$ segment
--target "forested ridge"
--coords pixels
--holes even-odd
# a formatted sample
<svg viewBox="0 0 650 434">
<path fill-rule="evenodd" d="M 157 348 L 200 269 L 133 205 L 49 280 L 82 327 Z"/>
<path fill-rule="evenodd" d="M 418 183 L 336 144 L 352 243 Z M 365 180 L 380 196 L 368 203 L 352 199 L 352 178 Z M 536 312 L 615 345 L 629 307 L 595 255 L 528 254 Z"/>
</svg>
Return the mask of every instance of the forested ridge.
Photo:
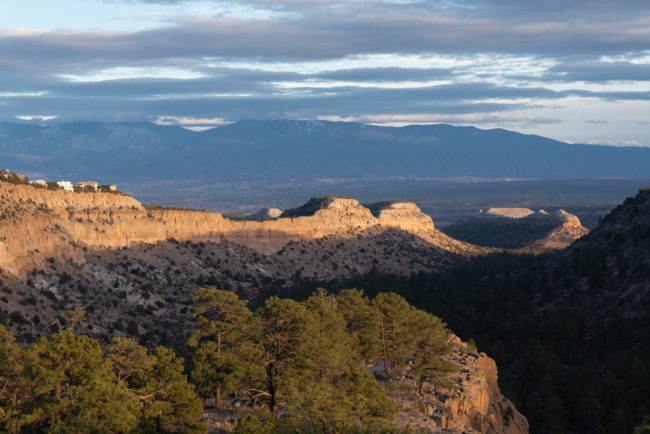
<svg viewBox="0 0 650 434">
<path fill-rule="evenodd" d="M 604 218 L 598 228 L 563 252 L 536 256 L 501 253 L 473 259 L 443 273 L 419 273 L 406 278 L 372 272 L 354 279 L 329 282 L 302 282 L 293 288 L 268 288 L 267 293 L 291 293 L 300 299 L 315 286 L 323 286 L 334 292 L 340 287 L 357 287 L 372 295 L 392 290 L 404 296 L 413 305 L 439 316 L 464 340 L 474 339 L 480 349 L 496 360 L 500 373 L 499 384 L 502 391 L 529 420 L 532 432 L 551 432 L 610 433 L 631 432 L 634 426 L 649 420 L 650 406 L 650 191 L 643 188 L 636 197 L 630 198 Z"/>
<path fill-rule="evenodd" d="M 86 319 L 82 308 L 66 312 L 58 321 L 59 330 L 23 348 L 17 346 L 12 335 L 0 324 L 0 432 L 204 432 L 206 427 L 200 420 L 203 410 L 203 398 L 212 398 L 215 406 L 220 408 L 223 399 L 235 396 L 248 404 L 249 412 L 236 423 L 235 432 L 387 432 L 400 431 L 391 423 L 398 406 L 387 397 L 384 387 L 366 368 L 381 364 L 387 377 L 409 371 L 419 385 L 419 393 L 426 382 L 439 389 L 454 387 L 448 378 L 457 368 L 442 357 L 450 351 L 448 330 L 439 318 L 411 306 L 399 295 L 392 293 L 381 294 L 371 300 L 358 290 L 343 290 L 334 296 L 321 289 L 316 291 L 304 302 L 270 297 L 254 312 L 232 292 L 200 287 L 193 298 L 196 327 L 188 338 L 186 363 L 170 349 L 161 347 L 150 350 L 127 338 L 114 338 L 110 344 L 103 345 L 88 336 L 74 334 L 75 327 Z"/>
</svg>

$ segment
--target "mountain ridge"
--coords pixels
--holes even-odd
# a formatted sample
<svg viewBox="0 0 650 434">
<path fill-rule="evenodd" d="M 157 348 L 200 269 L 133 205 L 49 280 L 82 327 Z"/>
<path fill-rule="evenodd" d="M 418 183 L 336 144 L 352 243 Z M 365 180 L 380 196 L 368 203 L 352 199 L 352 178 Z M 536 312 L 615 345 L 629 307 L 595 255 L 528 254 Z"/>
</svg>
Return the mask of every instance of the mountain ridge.
<svg viewBox="0 0 650 434">
<path fill-rule="evenodd" d="M 106 123 L 98 122 L 81 122 L 44 126 L 0 123 L 0 154 L 4 166 L 32 176 L 55 178 L 95 179 L 101 182 L 114 182 L 117 178 L 138 188 L 136 183 L 155 180 L 172 180 L 182 184 L 192 180 L 236 182 L 309 180 L 322 183 L 324 179 L 386 181 L 396 177 L 410 179 L 443 179 L 456 177 L 538 179 L 650 176 L 650 148 L 569 144 L 536 135 L 528 135 L 502 129 L 483 130 L 475 127 L 459 127 L 442 124 L 389 127 L 343 122 L 283 120 L 243 120 L 232 124 L 198 132 L 175 126 L 166 126 L 143 122 Z"/>
</svg>

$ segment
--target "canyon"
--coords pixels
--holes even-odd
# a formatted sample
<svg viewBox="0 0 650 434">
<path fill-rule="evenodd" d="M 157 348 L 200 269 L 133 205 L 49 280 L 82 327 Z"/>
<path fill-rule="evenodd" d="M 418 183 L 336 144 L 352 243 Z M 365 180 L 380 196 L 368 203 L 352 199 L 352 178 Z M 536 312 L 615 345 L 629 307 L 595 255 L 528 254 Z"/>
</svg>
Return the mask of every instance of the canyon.
<svg viewBox="0 0 650 434">
<path fill-rule="evenodd" d="M 364 205 L 352 198 L 330 196 L 314 197 L 303 206 L 273 217 L 264 212 L 249 220 L 228 219 L 221 214 L 187 210 L 151 209 L 120 193 L 75 193 L 0 182 L 0 319 L 12 329 L 18 341 L 25 343 L 52 331 L 62 311 L 80 306 L 85 308 L 89 320 L 77 330 L 106 342 L 113 336 L 134 337 L 147 346 L 166 345 L 182 352 L 191 322 L 191 293 L 197 286 L 215 286 L 235 291 L 253 302 L 263 300 L 266 289 L 295 283 L 301 279 L 327 280 L 373 272 L 408 275 L 422 271 L 444 270 L 465 258 L 494 251 L 456 240 L 438 231 L 430 218 L 411 202 L 387 201 Z M 522 433 L 528 430 L 527 421 L 498 390 L 495 362 L 455 338 L 451 361 L 460 367 L 454 376 L 456 388 L 447 395 L 429 391 L 424 413 L 413 412 L 413 404 L 394 396 L 402 408 L 395 423 L 428 431 Z M 394 379 L 407 387 L 409 379 Z"/>
</svg>

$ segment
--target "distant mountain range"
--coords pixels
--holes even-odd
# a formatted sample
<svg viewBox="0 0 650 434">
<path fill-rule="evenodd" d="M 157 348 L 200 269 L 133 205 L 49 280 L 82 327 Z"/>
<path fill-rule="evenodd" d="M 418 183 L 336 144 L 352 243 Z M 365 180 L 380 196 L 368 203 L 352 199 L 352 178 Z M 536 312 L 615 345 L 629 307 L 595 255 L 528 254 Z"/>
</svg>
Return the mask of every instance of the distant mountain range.
<svg viewBox="0 0 650 434">
<path fill-rule="evenodd" d="M 650 172 L 650 148 L 619 147 L 569 144 L 534 135 L 526 135 L 501 129 L 486 130 L 445 125 L 424 125 L 401 127 L 380 127 L 354 123 L 314 121 L 273 120 L 268 121 L 246 120 L 200 133 L 173 126 L 161 126 L 149 123 L 98 123 L 82 122 L 44 126 L 0 123 L 0 166 L 43 178 L 79 180 L 93 179 L 102 182 L 130 182 L 181 180 L 273 182 L 326 179 L 387 180 L 391 179 L 500 178 L 545 179 L 649 176 Z"/>
</svg>

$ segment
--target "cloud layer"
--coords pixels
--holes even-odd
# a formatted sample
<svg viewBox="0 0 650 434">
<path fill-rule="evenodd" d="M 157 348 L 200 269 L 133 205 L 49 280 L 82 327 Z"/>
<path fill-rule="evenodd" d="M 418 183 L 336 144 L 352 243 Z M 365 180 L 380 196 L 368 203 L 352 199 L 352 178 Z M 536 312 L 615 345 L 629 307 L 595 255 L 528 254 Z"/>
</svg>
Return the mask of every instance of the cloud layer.
<svg viewBox="0 0 650 434">
<path fill-rule="evenodd" d="M 86 10 L 76 22 L 60 21 L 54 13 L 47 26 L 29 26 L 19 5 L 3 6 L 0 33 L 0 121 L 147 120 L 192 127 L 215 126 L 245 118 L 313 118 L 355 120 L 380 124 L 432 123 L 441 122 L 512 128 L 572 141 L 650 145 L 650 126 L 645 122 L 650 109 L 650 4 L 640 0 L 619 1 L 593 0 L 529 2 L 510 0 L 383 1 L 307 0 L 195 1 L 170 0 L 114 1 L 85 0 Z M 99 11 L 109 7 L 114 16 L 94 22 L 93 6 Z M 74 7 L 79 0 L 64 0 L 59 8 Z M 129 28 L 137 15 L 147 12 L 147 18 Z M 53 8 L 43 0 L 43 8 Z"/>
</svg>

